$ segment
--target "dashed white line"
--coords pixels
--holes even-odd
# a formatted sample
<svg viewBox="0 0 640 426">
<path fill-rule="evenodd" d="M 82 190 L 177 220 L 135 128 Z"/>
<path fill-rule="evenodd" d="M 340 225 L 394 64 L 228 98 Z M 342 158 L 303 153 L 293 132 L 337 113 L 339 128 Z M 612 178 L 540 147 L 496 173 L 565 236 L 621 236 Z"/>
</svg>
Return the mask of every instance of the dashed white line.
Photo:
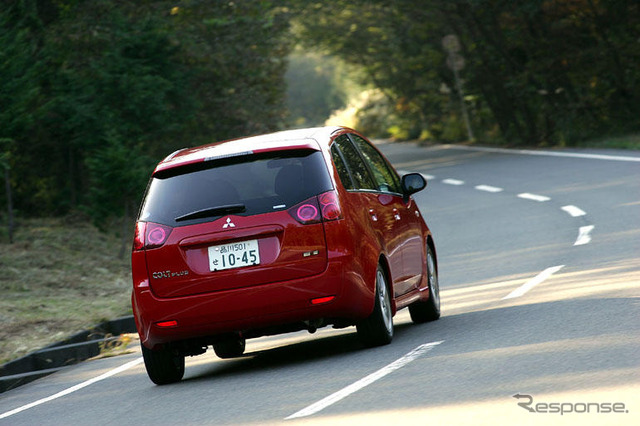
<svg viewBox="0 0 640 426">
<path fill-rule="evenodd" d="M 522 193 L 517 195 L 519 198 L 531 200 L 539 202 L 545 202 L 550 200 L 550 198 L 549 197 L 535 194 L 527 193 Z"/>
<path fill-rule="evenodd" d="M 42 404 L 59 398 L 79 390 L 92 384 L 103 380 L 133 367 L 143 362 L 143 358 L 141 357 L 122 365 L 103 374 L 76 385 L 50 396 L 25 405 L 4 413 L 0 415 L 0 419 L 3 419 L 18 413 Z"/>
<path fill-rule="evenodd" d="M 566 265 L 561 265 L 553 267 L 547 268 L 535 277 L 503 298 L 503 300 L 508 299 L 519 297 L 526 293 L 534 287 L 543 282 L 547 279 L 552 275 L 561 269 Z"/>
<path fill-rule="evenodd" d="M 589 243 L 591 241 L 591 237 L 590 232 L 594 229 L 595 225 L 591 225 L 587 226 L 583 226 L 579 228 L 579 234 L 575 243 L 574 242 L 574 246 L 584 245 Z"/>
<path fill-rule="evenodd" d="M 502 191 L 504 190 L 502 188 L 486 185 L 477 185 L 479 186 L 475 186 L 475 189 L 482 191 L 493 193 L 503 192 Z"/>
<path fill-rule="evenodd" d="M 568 206 L 564 206 L 560 209 L 568 213 L 573 217 L 578 217 L 586 215 L 586 212 L 585 212 L 581 209 L 575 206 L 571 205 L 566 205 Z"/>
<path fill-rule="evenodd" d="M 591 240 L 590 232 L 595 228 L 591 225 L 580 227 L 578 237 L 574 244 L 576 246 L 588 244 Z M 529 193 L 519 193 L 517 197 L 538 202 L 544 202 L 552 200 L 547 196 Z M 585 216 L 586 212 L 574 205 L 567 205 L 560 208 L 573 217 L 578 217 Z M 492 193 L 502 192 L 503 188 L 496 187 L 488 185 L 477 185 L 474 189 L 481 191 Z M 465 182 L 461 180 L 450 178 L 442 180 L 442 183 L 456 186 L 460 186 L 465 184 Z M 422 174 L 425 179 L 430 180 L 436 179 L 433 175 Z M 518 296 L 510 296 L 514 298 Z"/>
<path fill-rule="evenodd" d="M 464 185 L 465 182 L 461 180 L 448 178 L 450 179 L 445 179 L 441 182 L 443 183 L 457 186 Z"/>
<path fill-rule="evenodd" d="M 304 417 L 312 415 L 337 402 L 354 393 L 372 383 L 384 377 L 394 371 L 410 363 L 439 344 L 443 343 L 443 341 L 439 341 L 421 345 L 392 363 L 354 383 L 331 395 L 289 416 L 285 420 Z"/>
</svg>

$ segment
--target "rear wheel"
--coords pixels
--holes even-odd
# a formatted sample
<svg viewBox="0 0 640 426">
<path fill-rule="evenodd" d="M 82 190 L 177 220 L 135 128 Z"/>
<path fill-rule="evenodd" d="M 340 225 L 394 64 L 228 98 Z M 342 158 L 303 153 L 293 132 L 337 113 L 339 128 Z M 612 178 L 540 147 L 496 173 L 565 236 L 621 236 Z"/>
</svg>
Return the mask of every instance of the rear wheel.
<svg viewBox="0 0 640 426">
<path fill-rule="evenodd" d="M 148 375 L 152 382 L 158 385 L 168 384 L 177 382 L 181 380 L 184 374 L 185 366 L 185 357 L 168 349 L 150 350 L 141 344 L 144 362 Z"/>
<path fill-rule="evenodd" d="M 376 272 L 376 288 L 374 308 L 370 316 L 357 324 L 357 330 L 358 336 L 364 345 L 371 347 L 384 345 L 390 343 L 393 337 L 394 330 L 390 297 L 386 277 L 382 268 L 379 265 Z"/>
<path fill-rule="evenodd" d="M 432 321 L 439 319 L 441 314 L 440 307 L 440 302 L 439 285 L 435 260 L 431 248 L 427 244 L 427 254 L 426 259 L 428 286 L 429 288 L 429 299 L 426 301 L 417 301 L 410 305 L 409 308 L 411 318 L 414 323 L 422 323 Z"/>
<path fill-rule="evenodd" d="M 233 358 L 241 356 L 244 352 L 246 344 L 246 340 L 242 336 L 238 334 L 233 336 L 228 339 L 222 340 L 213 344 L 214 351 L 218 357 L 224 359 Z"/>
</svg>

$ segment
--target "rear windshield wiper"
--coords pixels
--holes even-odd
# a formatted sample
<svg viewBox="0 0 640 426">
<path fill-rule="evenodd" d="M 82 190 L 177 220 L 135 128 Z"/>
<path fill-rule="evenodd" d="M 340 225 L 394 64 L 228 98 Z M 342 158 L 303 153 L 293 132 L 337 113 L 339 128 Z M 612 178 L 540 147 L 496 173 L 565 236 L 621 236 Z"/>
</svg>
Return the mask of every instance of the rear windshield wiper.
<svg viewBox="0 0 640 426">
<path fill-rule="evenodd" d="M 246 206 L 243 204 L 232 204 L 226 205 L 213 207 L 199 210 L 195 211 L 179 216 L 174 219 L 177 222 L 194 219 L 198 219 L 202 218 L 222 215 L 227 214 L 241 213 L 246 210 Z"/>
</svg>

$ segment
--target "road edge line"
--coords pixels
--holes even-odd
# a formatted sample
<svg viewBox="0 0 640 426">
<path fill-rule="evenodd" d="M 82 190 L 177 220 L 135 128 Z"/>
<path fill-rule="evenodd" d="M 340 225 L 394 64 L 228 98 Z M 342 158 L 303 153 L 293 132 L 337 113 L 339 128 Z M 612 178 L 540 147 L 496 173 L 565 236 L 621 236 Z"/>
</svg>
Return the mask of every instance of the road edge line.
<svg viewBox="0 0 640 426">
<path fill-rule="evenodd" d="M 143 362 L 143 357 L 138 358 L 106 372 L 106 373 L 83 382 L 50 396 L 22 406 L 7 412 L 0 414 L 0 419 L 3 419 L 26 410 L 59 398 L 67 395 L 83 388 L 127 370 Z"/>
</svg>

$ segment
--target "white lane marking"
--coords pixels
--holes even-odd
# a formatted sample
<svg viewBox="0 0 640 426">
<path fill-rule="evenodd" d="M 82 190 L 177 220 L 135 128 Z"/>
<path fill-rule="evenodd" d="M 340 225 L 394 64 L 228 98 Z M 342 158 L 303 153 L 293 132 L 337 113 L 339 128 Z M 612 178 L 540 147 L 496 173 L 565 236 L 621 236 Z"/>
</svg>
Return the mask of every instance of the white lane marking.
<svg viewBox="0 0 640 426">
<path fill-rule="evenodd" d="M 423 177 L 427 180 L 431 180 L 435 179 L 435 176 L 426 174 L 422 174 Z"/>
<path fill-rule="evenodd" d="M 18 413 L 34 407 L 59 398 L 67 395 L 90 385 L 115 375 L 131 368 L 143 362 L 143 358 L 141 357 L 109 371 L 103 374 L 50 396 L 25 405 L 10 411 L 0 414 L 0 419 L 3 419 Z"/>
<path fill-rule="evenodd" d="M 486 185 L 477 185 L 479 186 L 475 186 L 475 189 L 482 191 L 493 193 L 503 192 L 502 191 L 504 190 L 502 188 Z"/>
<path fill-rule="evenodd" d="M 396 370 L 410 363 L 439 344 L 443 343 L 443 341 L 439 341 L 421 345 L 392 363 L 354 383 L 331 395 L 289 416 L 285 420 L 310 416 L 339 401 Z"/>
<path fill-rule="evenodd" d="M 519 198 L 531 200 L 539 202 L 543 202 L 548 201 L 551 199 L 549 197 L 535 194 L 527 193 L 522 193 L 517 195 Z"/>
<path fill-rule="evenodd" d="M 586 212 L 585 212 L 581 209 L 575 206 L 571 205 L 566 205 L 568 206 L 564 206 L 560 209 L 568 213 L 573 217 L 578 217 L 586 215 Z"/>
<path fill-rule="evenodd" d="M 565 152 L 543 151 L 509 149 L 498 148 L 478 147 L 473 147 L 457 145 L 445 145 L 445 147 L 464 150 L 479 151 L 500 153 L 509 154 L 532 155 L 537 156 L 565 157 L 586 159 L 633 162 L 640 162 L 640 157 L 628 156 L 618 156 L 598 154 L 577 153 Z"/>
<path fill-rule="evenodd" d="M 552 275 L 561 269 L 566 265 L 561 265 L 553 267 L 547 268 L 535 277 L 503 298 L 502 300 L 514 298 L 519 297 L 523 295 L 537 285 L 543 282 L 547 279 Z"/>
<path fill-rule="evenodd" d="M 454 179 L 448 178 L 450 179 L 445 179 L 441 182 L 446 184 L 459 186 L 460 185 L 464 185 L 464 181 L 456 179 Z"/>
<path fill-rule="evenodd" d="M 590 232 L 594 229 L 595 225 L 591 225 L 587 226 L 583 226 L 579 228 L 579 234 L 574 246 L 584 245 L 589 243 L 591 241 L 591 237 Z"/>
</svg>

